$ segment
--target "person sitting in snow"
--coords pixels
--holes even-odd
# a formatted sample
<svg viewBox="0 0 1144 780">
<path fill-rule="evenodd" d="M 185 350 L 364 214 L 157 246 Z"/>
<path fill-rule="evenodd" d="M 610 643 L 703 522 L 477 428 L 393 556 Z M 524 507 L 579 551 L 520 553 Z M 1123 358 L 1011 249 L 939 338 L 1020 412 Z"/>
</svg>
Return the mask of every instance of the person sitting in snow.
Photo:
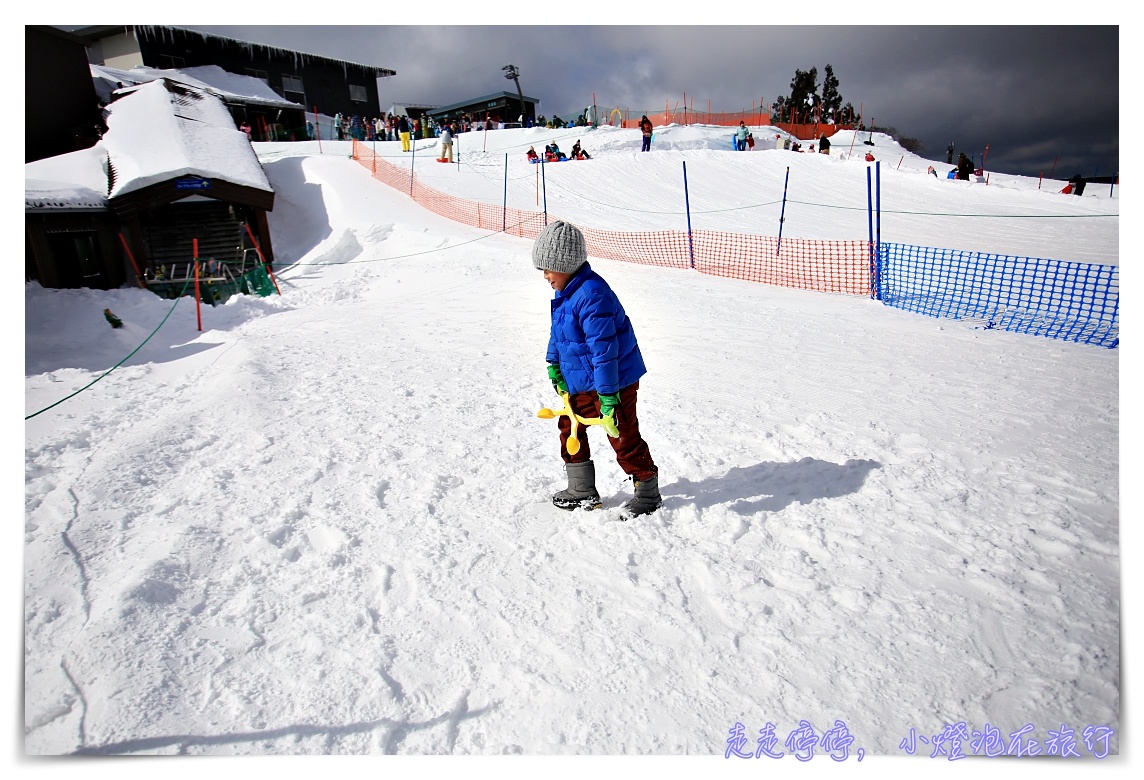
<svg viewBox="0 0 1144 780">
<path fill-rule="evenodd" d="M 535 150 L 534 147 L 530 147 L 526 153 L 527 160 L 531 163 L 536 162 L 539 158 L 539 156 Z"/>
<path fill-rule="evenodd" d="M 830 155 L 830 148 L 831 144 L 827 136 L 824 135 L 819 138 L 819 153 Z"/>
<path fill-rule="evenodd" d="M 553 162 L 564 161 L 568 159 L 566 155 L 560 150 L 557 143 L 554 140 L 551 144 L 546 146 L 546 162 Z"/>
<path fill-rule="evenodd" d="M 963 151 L 962 153 L 959 153 L 957 165 L 957 179 L 968 181 L 971 175 L 974 171 L 974 167 L 972 162 Z"/>
<path fill-rule="evenodd" d="M 872 153 L 868 151 L 865 156 L 865 161 L 870 162 L 876 161 Z"/>
<path fill-rule="evenodd" d="M 584 150 L 582 149 L 579 139 L 574 144 L 571 150 L 571 158 L 575 160 L 585 160 L 590 159 L 590 155 Z"/>
<path fill-rule="evenodd" d="M 550 337 L 546 354 L 548 377 L 555 391 L 565 397 L 575 414 L 588 418 L 610 418 L 619 437 L 607 436 L 621 470 L 633 478 L 635 497 L 622 507 L 627 516 L 651 514 L 663 504 L 658 487 L 658 469 L 640 432 L 636 406 L 639 380 L 647 372 L 631 323 L 614 291 L 588 264 L 585 238 L 578 228 L 562 221 L 553 221 L 540 232 L 532 248 L 532 262 L 555 292 L 551 308 Z M 552 495 L 553 505 L 565 510 L 594 510 L 601 506 L 587 434 L 588 426 L 580 426 L 577 433 L 578 446 L 568 447 L 572 423 L 566 415 L 559 416 L 560 452 L 568 478 L 568 487 Z"/>
</svg>

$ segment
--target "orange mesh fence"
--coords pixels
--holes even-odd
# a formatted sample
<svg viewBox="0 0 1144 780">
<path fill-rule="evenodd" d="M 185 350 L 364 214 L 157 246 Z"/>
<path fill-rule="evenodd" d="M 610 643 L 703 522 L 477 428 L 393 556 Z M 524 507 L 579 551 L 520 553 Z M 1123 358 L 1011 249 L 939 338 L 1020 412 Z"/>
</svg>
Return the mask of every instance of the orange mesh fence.
<svg viewBox="0 0 1144 780">
<path fill-rule="evenodd" d="M 738 234 L 704 230 L 693 232 L 690 240 L 686 231 L 614 231 L 578 225 L 584 235 L 589 256 L 671 268 L 693 268 L 702 273 L 753 282 L 825 292 L 859 295 L 871 295 L 870 252 L 868 241 L 836 241 L 783 238 Z M 354 159 L 368 169 L 377 180 L 406 193 L 421 206 L 441 216 L 480 229 L 505 233 L 534 240 L 546 223 L 545 213 L 467 200 L 426 186 L 405 170 L 377 156 L 366 145 L 354 141 Z M 559 219 L 549 213 L 547 221 Z"/>
<path fill-rule="evenodd" d="M 625 129 L 638 128 L 642 115 L 646 115 L 656 124 L 672 124 L 687 125 L 696 124 L 737 127 L 740 121 L 752 126 L 764 126 L 770 124 L 770 112 L 758 109 L 733 112 L 708 112 L 704 111 L 676 109 L 671 111 L 623 112 L 623 117 L 618 124 Z M 601 121 L 618 118 L 605 113 L 601 117 Z"/>
<path fill-rule="evenodd" d="M 783 238 L 780 245 L 779 238 L 702 230 L 694 232 L 695 268 L 702 273 L 767 284 L 826 292 L 860 295 L 871 295 L 869 242 L 859 240 L 821 240 Z"/>
</svg>

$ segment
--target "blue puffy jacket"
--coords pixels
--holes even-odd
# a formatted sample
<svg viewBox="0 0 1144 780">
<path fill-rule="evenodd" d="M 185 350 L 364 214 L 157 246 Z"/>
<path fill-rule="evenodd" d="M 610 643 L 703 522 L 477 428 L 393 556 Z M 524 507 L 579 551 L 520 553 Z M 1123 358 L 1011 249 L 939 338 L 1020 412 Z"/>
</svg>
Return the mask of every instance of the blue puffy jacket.
<svg viewBox="0 0 1144 780">
<path fill-rule="evenodd" d="M 552 302 L 551 334 L 546 357 L 548 362 L 558 364 L 571 394 L 594 390 L 602 394 L 610 394 L 637 381 L 646 371 L 631 323 L 617 297 L 606 282 L 585 263 L 562 290 L 557 292 Z"/>
</svg>

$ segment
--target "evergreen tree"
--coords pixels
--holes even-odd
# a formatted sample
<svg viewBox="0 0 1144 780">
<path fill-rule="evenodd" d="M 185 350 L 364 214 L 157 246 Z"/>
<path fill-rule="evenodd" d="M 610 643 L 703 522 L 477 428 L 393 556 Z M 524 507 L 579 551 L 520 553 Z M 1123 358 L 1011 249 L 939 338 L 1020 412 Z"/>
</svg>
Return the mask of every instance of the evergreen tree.
<svg viewBox="0 0 1144 780">
<path fill-rule="evenodd" d="M 796 113 L 796 121 L 805 121 L 806 117 L 811 114 L 813 107 L 819 103 L 821 99 L 818 94 L 817 69 L 813 67 L 808 71 L 803 71 L 796 69 L 794 77 L 791 82 L 791 93 L 788 106 Z"/>
<path fill-rule="evenodd" d="M 780 95 L 772 106 L 774 114 L 778 116 L 778 121 L 804 121 L 808 115 L 813 117 L 813 108 L 821 104 L 821 98 L 818 94 L 817 69 L 813 67 L 808 71 L 796 70 L 790 84 L 790 97 Z"/>
<path fill-rule="evenodd" d="M 838 90 L 839 82 L 835 76 L 831 65 L 827 64 L 825 68 L 822 89 L 822 118 L 828 118 L 837 123 L 839 119 L 842 106 L 842 98 Z"/>
<path fill-rule="evenodd" d="M 790 121 L 787 112 L 786 98 L 780 95 L 772 105 L 772 115 L 773 121 L 783 122 Z"/>
</svg>

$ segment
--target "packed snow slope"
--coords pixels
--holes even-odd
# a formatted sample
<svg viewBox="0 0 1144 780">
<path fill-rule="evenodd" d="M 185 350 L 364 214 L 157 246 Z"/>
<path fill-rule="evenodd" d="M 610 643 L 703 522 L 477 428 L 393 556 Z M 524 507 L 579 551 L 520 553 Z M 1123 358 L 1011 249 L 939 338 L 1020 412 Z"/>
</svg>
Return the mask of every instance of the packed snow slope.
<svg viewBox="0 0 1144 780">
<path fill-rule="evenodd" d="M 500 206 L 507 195 L 508 206 L 547 212 L 580 224 L 634 231 L 700 229 L 775 236 L 783 219 L 783 236 L 817 239 L 867 239 L 873 226 L 883 241 L 1110 265 L 1118 264 L 1118 231 L 1114 228 L 1119 210 L 1119 187 L 1089 183 L 1082 197 L 1064 197 L 1059 192 L 1068 182 L 991 173 L 981 183 L 946 179 L 953 166 L 910 153 L 882 133 L 840 131 L 833 136 L 829 155 L 775 150 L 775 135 L 785 141 L 787 133 L 774 127 L 754 128 L 755 151 L 730 153 L 732 128 L 671 125 L 655 129 L 651 153 L 641 153 L 638 131 L 610 128 L 520 129 L 460 134 L 454 146 L 460 165 L 436 164 L 437 142 L 431 138 L 417 142 L 416 154 L 401 154 L 399 142 L 365 143 L 390 162 L 414 169 L 422 183 L 451 194 Z M 540 166 L 526 164 L 524 154 L 531 145 L 541 154 L 551 139 L 567 154 L 578 139 L 593 159 Z M 878 205 L 879 178 L 881 218 L 871 226 L 867 204 Z M 340 145 L 322 143 L 327 153 Z M 878 166 L 865 161 L 867 151 Z"/>
<path fill-rule="evenodd" d="M 602 435 L 590 437 L 605 509 L 564 514 L 548 502 L 564 478 L 555 423 L 535 413 L 556 400 L 544 372 L 551 291 L 530 263 L 530 242 L 470 228 L 425 211 L 348 158 L 349 143 L 256 145 L 277 196 L 271 219 L 281 297 L 237 297 L 196 317 L 193 298 L 173 304 L 142 290 L 26 290 L 24 634 L 24 746 L 27 753 L 289 754 L 724 754 L 733 724 L 745 724 L 749 750 L 768 721 L 782 740 L 805 719 L 820 733 L 842 720 L 866 755 L 895 754 L 911 730 L 932 737 L 954 722 L 1012 733 L 1031 723 L 1040 742 L 1063 724 L 1082 729 L 1120 726 L 1119 351 L 988 330 L 893 310 L 869 299 L 792 290 L 606 260 L 591 261 L 624 301 L 649 369 L 640 386 L 641 426 L 659 467 L 664 506 L 652 516 L 622 522 L 615 509 L 632 492 Z M 510 206 L 535 199 L 538 172 L 522 160 L 527 145 L 581 140 L 595 159 L 545 166 L 549 212 L 603 229 L 683 229 L 681 161 L 687 162 L 691 203 L 709 229 L 776 234 L 784 173 L 791 168 L 784 236 L 866 238 L 866 163 L 846 158 L 842 133 L 829 156 L 729 151 L 729 129 L 659 128 L 650 154 L 639 154 L 635 131 L 500 131 L 460 136 L 461 165 L 437 164 L 426 140 L 413 160 L 393 144 L 378 149 L 446 191 L 499 205 L 507 155 Z M 1118 217 L 1118 200 L 1092 185 L 1080 199 L 1027 179 L 992 176 L 988 185 L 934 179 L 925 160 L 894 151 L 875 134 L 882 167 L 882 239 L 1089 262 L 1117 263 Z M 915 212 L 1036 215 L 1040 218 L 933 217 Z M 102 318 L 107 307 L 126 323 L 115 331 Z"/>
</svg>

